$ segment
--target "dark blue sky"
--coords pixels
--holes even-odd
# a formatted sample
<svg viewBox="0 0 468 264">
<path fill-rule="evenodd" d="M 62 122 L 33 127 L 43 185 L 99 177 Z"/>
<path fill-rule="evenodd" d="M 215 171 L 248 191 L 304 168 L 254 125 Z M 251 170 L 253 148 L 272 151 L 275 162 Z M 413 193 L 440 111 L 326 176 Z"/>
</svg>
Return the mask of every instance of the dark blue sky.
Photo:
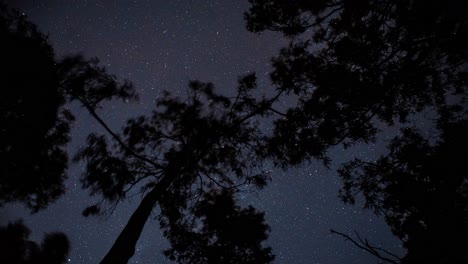
<svg viewBox="0 0 468 264">
<path fill-rule="evenodd" d="M 244 25 L 243 13 L 248 7 L 247 0 L 223 1 L 194 0 L 168 1 L 31 1 L 11 1 L 10 5 L 25 13 L 43 32 L 48 34 L 57 56 L 80 52 L 87 57 L 98 57 L 108 70 L 120 79 L 129 79 L 134 83 L 141 97 L 140 103 L 126 104 L 114 103 L 106 105 L 100 113 L 107 122 L 116 130 L 125 122 L 126 118 L 150 112 L 154 105 L 154 99 L 165 89 L 183 95 L 190 79 L 213 82 L 220 91 L 230 93 L 235 89 L 238 76 L 254 70 L 259 78 L 259 83 L 265 93 L 271 92 L 268 76 L 270 68 L 269 61 L 287 41 L 277 34 L 269 33 L 258 35 L 247 32 Z M 384 221 L 357 206 L 353 207 L 342 204 L 337 197 L 340 181 L 334 170 L 327 170 L 319 163 L 314 163 L 284 172 L 278 169 L 273 172 L 273 182 L 264 190 L 258 193 L 241 197 L 244 203 L 249 203 L 264 211 L 272 230 L 268 243 L 276 256 L 275 263 L 283 264 L 296 263 L 378 263 L 376 259 L 336 236 L 329 235 L 330 228 L 352 234 L 355 230 L 375 244 L 394 252 L 401 252 L 398 240 L 394 239 Z M 69 263 L 97 263 L 108 250 L 142 197 L 138 195 L 118 206 L 114 214 L 107 218 L 85 218 L 81 216 L 81 210 L 95 200 L 82 190 L 78 180 L 84 164 L 71 164 L 67 184 L 68 192 L 59 201 L 40 213 L 31 215 L 20 206 L 13 205 L 0 209 L 0 214 L 7 217 L 2 218 L 0 224 L 23 217 L 33 231 L 33 238 L 40 240 L 44 232 L 61 231 L 68 235 L 73 245 Z M 153 220 L 146 225 L 131 263 L 167 263 L 161 252 L 167 245 L 159 230 L 159 224 Z M 83 144 L 87 133 L 99 129 L 98 124 L 83 111 L 78 110 L 69 151 L 71 156 Z M 379 144 L 375 146 L 360 146 L 345 151 L 337 148 L 330 151 L 335 166 L 355 156 L 372 159 L 383 149 Z M 75 104 L 72 109 L 79 109 Z"/>
</svg>

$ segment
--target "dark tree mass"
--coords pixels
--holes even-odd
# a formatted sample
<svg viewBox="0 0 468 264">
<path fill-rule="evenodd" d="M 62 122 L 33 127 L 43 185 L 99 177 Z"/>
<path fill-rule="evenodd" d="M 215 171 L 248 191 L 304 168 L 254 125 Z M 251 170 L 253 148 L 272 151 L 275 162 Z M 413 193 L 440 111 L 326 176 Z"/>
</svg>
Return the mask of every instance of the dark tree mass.
<svg viewBox="0 0 468 264">
<path fill-rule="evenodd" d="M 62 107 L 65 102 L 65 96 L 61 90 L 56 70 L 53 50 L 46 38 L 36 27 L 16 12 L 9 12 L 5 6 L 0 6 L 0 33 L 2 40 L 0 44 L 1 64 L 2 95 L 0 101 L 0 165 L 1 169 L 0 188 L 0 204 L 7 202 L 18 201 L 23 202 L 34 211 L 42 209 L 62 195 L 64 191 L 63 181 L 66 177 L 67 161 L 67 155 L 64 148 L 69 139 L 70 122 L 73 118 L 69 112 Z"/>
<path fill-rule="evenodd" d="M 466 160 L 468 153 L 468 126 L 467 119 L 459 122 L 445 124 L 440 139 L 436 144 L 432 144 L 413 129 L 405 129 L 400 136 L 392 140 L 389 147 L 389 154 L 380 158 L 374 162 L 367 162 L 357 159 L 346 164 L 340 171 L 344 184 L 341 196 L 344 202 L 353 203 L 360 192 L 365 198 L 365 207 L 384 216 L 393 233 L 401 239 L 408 250 L 408 254 L 404 258 L 403 263 L 463 263 L 468 261 L 468 257 L 464 249 L 468 246 L 468 231 L 467 227 L 468 211 L 468 167 Z"/>
<path fill-rule="evenodd" d="M 408 252 L 403 259 L 390 254 L 394 260 L 384 258 L 374 247 L 361 239 L 357 245 L 387 262 L 420 263 L 460 263 L 468 261 L 463 248 L 467 247 L 467 169 L 464 161 L 466 157 L 466 110 L 468 51 L 468 33 L 467 4 L 462 1 L 287 1 L 250 0 L 251 8 L 245 15 L 248 29 L 254 32 L 269 30 L 278 31 L 291 38 L 289 46 L 281 50 L 280 55 L 272 60 L 274 69 L 271 78 L 277 89 L 299 96 L 299 104 L 286 112 L 285 118 L 276 121 L 274 134 L 269 143 L 270 153 L 279 164 L 286 167 L 315 157 L 328 162 L 327 149 L 340 143 L 346 147 L 359 142 L 374 142 L 378 133 L 378 124 L 405 126 L 401 133 L 388 147 L 389 154 L 373 162 L 357 159 L 346 164 L 339 171 L 344 183 L 340 197 L 346 202 L 354 204 L 361 193 L 365 199 L 365 207 L 384 217 L 394 234 L 401 239 Z M 438 139 L 435 145 L 417 131 L 417 125 L 409 120 L 429 110 L 440 135 L 429 135 Z"/>
<path fill-rule="evenodd" d="M 18 264 L 45 264 L 43 263 L 57 264 L 66 263 L 66 258 L 69 252 L 69 242 L 66 236 L 62 233 L 55 233 L 47 234 L 40 245 L 27 239 L 31 232 L 27 226 L 26 227 L 22 221 L 18 221 L 13 223 L 9 223 L 6 227 L 0 227 L 0 246 L 2 254 L 0 256 L 1 263 Z"/>
<path fill-rule="evenodd" d="M 138 187 L 145 196 L 111 249 L 104 259 L 102 263 L 125 263 L 133 256 L 136 243 L 154 206 L 160 204 L 162 217 L 171 217 L 165 214 L 181 214 L 197 205 L 192 202 L 212 188 L 229 189 L 235 190 L 243 185 L 248 184 L 261 188 L 267 183 L 269 175 L 261 169 L 261 161 L 256 157 L 257 147 L 262 137 L 252 117 L 264 113 L 271 100 L 257 101 L 247 93 L 255 87 L 255 75 L 248 75 L 240 80 L 237 96 L 231 98 L 214 93 L 213 84 L 196 82 L 190 82 L 188 98 L 180 99 L 167 92 L 157 103 L 157 108 L 150 117 L 143 116 L 128 120 L 121 137 L 112 132 L 114 144 L 110 145 L 104 136 L 92 134 L 88 137 L 88 146 L 77 155 L 76 160 L 87 160 L 86 171 L 82 178 L 83 186 L 90 189 L 92 194 L 101 194 L 105 200 L 116 203 L 125 199 L 129 190 Z M 98 212 L 102 204 L 97 204 L 85 209 L 85 214 Z"/>
<path fill-rule="evenodd" d="M 241 208 L 236 205 L 231 193 L 224 190 L 220 192 L 210 192 L 205 194 L 202 201 L 192 211 L 195 218 L 188 221 L 177 214 L 170 214 L 162 219 L 162 226 L 171 243 L 172 247 L 163 253 L 171 259 L 180 263 L 228 263 L 250 263 L 254 264 L 272 263 L 274 257 L 271 252 L 271 247 L 262 247 L 261 242 L 268 238 L 269 227 L 264 221 L 264 214 L 256 211 L 253 207 Z M 163 210 L 172 210 L 167 207 Z"/>
<path fill-rule="evenodd" d="M 295 38 L 272 61 L 274 69 L 270 76 L 276 89 L 299 96 L 299 104 L 287 111 L 286 118 L 276 121 L 274 135 L 270 141 L 272 153 L 284 165 L 297 164 L 306 159 L 317 157 L 327 160 L 326 153 L 328 147 L 340 144 L 348 146 L 358 142 L 372 142 L 378 130 L 376 122 L 392 125 L 397 122 L 406 123 L 409 116 L 432 107 L 440 115 L 447 114 L 455 106 L 447 104 L 447 94 L 466 94 L 466 71 L 468 35 L 467 7 L 465 1 L 345 1 L 289 1 L 251 0 L 251 9 L 245 15 L 248 29 L 254 32 L 273 30 Z"/>
<path fill-rule="evenodd" d="M 54 52 L 45 35 L 38 31 L 35 25 L 30 22 L 16 10 L 11 11 L 0 3 L 0 34 L 2 38 L 0 49 L 2 53 L 2 64 L 1 78 L 4 83 L 4 92 L 0 102 L 1 111 L 0 118 L 0 158 L 1 162 L 0 187 L 0 206 L 10 202 L 22 202 L 34 213 L 45 208 L 65 193 L 64 182 L 67 178 L 68 156 L 64 148 L 69 140 L 70 126 L 75 116 L 64 106 L 66 102 L 80 101 L 87 110 L 94 116 L 101 102 L 115 98 L 128 99 L 136 98 L 131 83 L 117 84 L 114 76 L 107 74 L 105 69 L 98 66 L 98 59 L 86 60 L 80 55 L 66 57 L 59 61 L 54 59 Z M 21 263 L 46 263 L 48 258 L 57 258 L 46 254 L 54 254 L 55 247 L 59 247 L 60 259 L 50 263 L 63 263 L 68 253 L 68 240 L 64 234 L 46 236 L 43 246 L 43 251 L 41 254 L 33 242 L 28 242 L 6 245 L 10 233 L 20 239 L 26 239 L 30 231 L 21 223 L 17 222 L 6 227 L 3 247 L 7 251 L 15 249 L 20 251 L 12 255 L 5 255 L 5 260 Z M 61 241 L 67 242 L 60 246 Z M 19 260 L 20 255 L 25 259 Z"/>
<path fill-rule="evenodd" d="M 87 60 L 79 55 L 68 56 L 59 61 L 55 60 L 52 46 L 48 42 L 47 37 L 37 30 L 36 26 L 16 11 L 10 11 L 3 4 L 0 8 L 0 33 L 2 37 L 1 50 L 3 55 L 1 77 L 4 82 L 4 95 L 1 100 L 0 156 L 1 166 L 0 204 L 16 201 L 25 203 L 35 213 L 60 197 L 65 192 L 63 183 L 66 178 L 68 156 L 64 148 L 69 140 L 70 125 L 74 118 L 71 112 L 64 105 L 67 101 L 72 102 L 77 100 L 93 115 L 103 101 L 118 98 L 125 100 L 136 98 L 131 83 L 117 84 L 114 76 L 107 74 L 105 68 L 99 66 L 97 59 Z"/>
<path fill-rule="evenodd" d="M 237 76 L 237 87 L 224 87 L 191 79 L 183 91 L 160 90 L 151 105 L 120 118 L 124 125 L 108 121 L 103 110 L 113 112 L 117 101 L 148 101 L 148 92 L 137 95 L 137 88 L 129 81 L 120 82 L 97 59 L 73 52 L 57 56 L 48 38 L 21 12 L 0 4 L 0 40 L 2 93 L 0 104 L 0 206 L 19 202 L 33 213 L 46 212 L 58 216 L 52 204 L 66 194 L 68 175 L 80 175 L 70 181 L 86 190 L 89 199 L 78 202 L 84 217 L 105 215 L 109 226 L 116 222 L 120 234 L 99 246 L 99 260 L 80 259 L 81 263 L 127 263 L 144 254 L 137 249 L 148 221 L 157 218 L 162 236 L 168 243 L 161 247 L 160 238 L 151 238 L 150 246 L 169 262 L 193 264 L 262 264 L 285 261 L 268 240 L 275 217 L 255 208 L 245 197 L 263 192 L 283 175 L 294 174 L 312 164 L 334 172 L 341 180 L 338 201 L 348 205 L 359 205 L 383 219 L 393 235 L 400 241 L 404 251 L 394 252 L 359 234 L 352 235 L 331 229 L 331 233 L 385 263 L 468 263 L 468 166 L 468 110 L 467 106 L 468 66 L 468 4 L 461 0 L 382 1 L 378 0 L 247 0 L 249 6 L 243 17 L 246 30 L 258 34 L 268 31 L 280 33 L 272 37 L 289 42 L 271 60 L 271 67 L 265 75 L 249 70 L 228 74 Z M 48 233 L 41 244 L 29 239 L 31 230 L 20 220 L 0 228 L 0 263 L 69 263 L 70 242 L 64 233 Z M 75 116 L 87 115 L 99 128 L 76 122 L 80 135 L 88 135 L 85 141 L 70 146 Z M 373 156 L 331 154 L 370 145 L 377 145 L 381 152 Z M 113 215 L 119 206 L 131 200 L 138 204 L 123 223 Z M 292 232 L 293 241 L 303 241 L 305 236 Z M 77 169 L 68 171 L 70 154 Z M 296 263 L 317 263 L 323 261 L 298 259 Z M 290 181 L 281 191 L 298 186 Z M 283 245 L 283 253 L 296 245 Z M 71 215 L 66 220 L 82 223 Z M 191 23 L 199 23 L 199 18 L 190 18 Z M 287 223 L 294 226 L 296 216 Z M 304 199 L 296 195 L 287 199 Z M 201 63 L 197 67 L 210 67 Z M 341 166 L 335 162 L 345 160 Z M 262 77 L 269 76 L 269 83 Z"/>
</svg>

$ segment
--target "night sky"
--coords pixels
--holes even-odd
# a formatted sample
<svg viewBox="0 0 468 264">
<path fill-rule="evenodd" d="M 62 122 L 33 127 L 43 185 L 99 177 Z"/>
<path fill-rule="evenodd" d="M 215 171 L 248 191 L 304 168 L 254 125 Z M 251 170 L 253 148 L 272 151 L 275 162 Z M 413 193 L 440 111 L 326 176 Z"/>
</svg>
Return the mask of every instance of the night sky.
<svg viewBox="0 0 468 264">
<path fill-rule="evenodd" d="M 255 71 L 259 80 L 259 85 L 267 95 L 271 90 L 269 80 L 270 60 L 287 41 L 278 34 L 266 33 L 259 35 L 246 31 L 242 13 L 248 9 L 247 0 L 223 1 L 194 0 L 168 1 L 32 1 L 12 1 L 8 4 L 24 13 L 49 37 L 58 57 L 79 52 L 88 57 L 98 57 L 103 65 L 120 79 L 128 79 L 133 82 L 141 98 L 140 102 L 126 104 L 114 102 L 104 106 L 100 114 L 113 129 L 118 130 L 127 118 L 147 113 L 153 109 L 155 99 L 166 89 L 183 96 L 189 81 L 195 79 L 214 83 L 216 88 L 226 94 L 232 94 L 239 76 Z M 341 203 L 336 196 L 341 182 L 333 168 L 355 156 L 372 160 L 383 148 L 383 143 L 370 146 L 359 146 L 345 151 L 339 148 L 332 149 L 330 153 L 334 165 L 329 171 L 320 163 L 314 162 L 302 167 L 286 171 L 274 170 L 272 183 L 263 191 L 241 197 L 243 204 L 250 204 L 266 212 L 266 218 L 272 230 L 268 243 L 276 256 L 275 263 L 377 263 L 375 258 L 335 235 L 330 235 L 330 228 L 352 235 L 355 230 L 375 244 L 394 252 L 401 253 L 399 241 L 393 237 L 383 220 L 357 206 L 348 206 Z M 78 180 L 84 164 L 70 164 L 66 195 L 47 209 L 32 215 L 20 205 L 11 205 L 0 209 L 1 224 L 20 218 L 33 230 L 32 238 L 39 241 L 45 232 L 60 231 L 68 234 L 72 248 L 69 263 L 98 263 L 111 246 L 142 197 L 137 195 L 119 205 L 114 214 L 108 217 L 81 217 L 82 210 L 98 198 L 90 198 Z M 130 263 L 169 263 L 160 252 L 168 246 L 159 229 L 159 224 L 154 219 L 147 223 L 137 246 L 137 251 Z M 68 149 L 71 157 L 85 142 L 85 138 L 90 131 L 100 131 L 98 124 L 76 105 L 70 105 L 77 117 Z"/>
</svg>

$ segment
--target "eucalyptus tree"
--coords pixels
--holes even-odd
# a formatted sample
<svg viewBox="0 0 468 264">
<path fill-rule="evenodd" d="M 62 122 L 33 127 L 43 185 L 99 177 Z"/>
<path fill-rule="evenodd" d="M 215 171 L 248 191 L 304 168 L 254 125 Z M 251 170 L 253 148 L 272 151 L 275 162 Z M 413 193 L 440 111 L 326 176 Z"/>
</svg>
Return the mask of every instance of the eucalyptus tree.
<svg viewBox="0 0 468 264">
<path fill-rule="evenodd" d="M 234 191 L 246 184 L 260 188 L 266 185 L 270 174 L 262 166 L 262 161 L 259 154 L 264 137 L 256 119 L 267 113 L 276 97 L 256 99 L 249 92 L 256 87 L 254 73 L 240 79 L 236 97 L 232 97 L 216 94 L 211 83 L 190 82 L 187 98 L 179 98 L 166 92 L 157 101 L 157 107 L 150 116 L 142 116 L 129 119 L 119 135 L 105 126 L 111 137 L 112 145 L 105 135 L 89 134 L 87 147 L 76 156 L 76 160 L 86 160 L 86 169 L 82 178 L 83 186 L 103 198 L 102 202 L 89 207 L 83 212 L 86 215 L 99 213 L 100 209 L 108 203 L 116 205 L 132 192 L 144 194 L 140 204 L 131 216 L 127 224 L 101 263 L 126 263 L 133 256 L 136 243 L 148 218 L 156 205 L 160 206 L 159 219 L 170 217 L 170 214 L 193 215 L 189 212 L 197 205 L 197 201 L 213 188 Z"/>
<path fill-rule="evenodd" d="M 3 56 L 1 77 L 5 84 L 4 94 L 1 98 L 1 128 L 0 151 L 2 166 L 0 188 L 0 203 L 19 201 L 24 203 L 34 212 L 43 209 L 63 195 L 65 191 L 64 182 L 67 177 L 68 157 L 65 149 L 70 137 L 70 128 L 74 117 L 68 106 L 72 103 L 79 103 L 107 132 L 116 145 L 108 147 L 106 136 L 93 134 L 88 137 L 88 147 L 77 155 L 77 159 L 87 159 L 87 170 L 82 180 L 84 187 L 90 189 L 92 194 L 101 194 L 106 201 L 117 202 L 123 200 L 131 188 L 138 189 L 146 195 L 104 261 L 115 263 L 126 263 L 133 254 L 135 244 L 150 213 L 156 204 L 164 205 L 166 209 L 174 202 L 174 209 L 189 215 L 193 207 L 189 202 L 208 193 L 212 193 L 214 187 L 234 191 L 242 185 L 251 184 L 261 188 L 267 182 L 268 174 L 262 171 L 256 157 L 257 148 L 262 136 L 253 118 L 264 113 L 274 99 L 255 100 L 248 92 L 255 87 L 255 75 L 243 77 L 236 98 L 229 98 L 214 93 L 212 85 L 195 82 L 190 83 L 191 96 L 185 101 L 165 94 L 152 116 L 136 118 L 128 121 L 122 135 L 113 132 L 99 114 L 102 102 L 115 99 L 128 101 L 138 99 L 131 82 L 120 83 L 100 65 L 98 59 L 86 59 L 79 54 L 57 59 L 47 38 L 23 15 L 1 5 L 0 28 L 3 41 L 0 45 Z M 237 205 L 231 213 L 238 212 L 240 219 L 255 215 L 264 232 L 252 246 L 264 251 L 266 260 L 272 260 L 273 256 L 267 248 L 263 248 L 259 243 L 267 238 L 267 229 L 260 214 L 250 209 L 242 211 Z M 97 213 L 99 206 L 92 206 L 83 211 L 85 215 Z"/>
<path fill-rule="evenodd" d="M 74 119 L 64 107 L 65 99 L 60 87 L 57 76 L 53 50 L 46 38 L 31 22 L 17 12 L 11 11 L 5 6 L 0 6 L 0 33 L 2 40 L 0 44 L 1 60 L 2 69 L 0 73 L 2 84 L 2 94 L 0 101 L 0 205 L 15 201 L 22 202 L 34 212 L 44 208 L 64 193 L 64 187 L 63 182 L 66 177 L 67 157 L 64 148 L 69 139 L 70 122 Z"/>
<path fill-rule="evenodd" d="M 4 5 L 0 5 L 0 35 L 3 39 L 0 43 L 0 51 L 2 55 L 0 77 L 3 86 L 0 104 L 0 205 L 10 202 L 21 202 L 34 212 L 43 209 L 63 195 L 65 191 L 64 182 L 67 177 L 68 155 L 65 149 L 70 137 L 70 126 L 75 118 L 68 107 L 70 102 L 79 101 L 92 113 L 99 109 L 103 101 L 117 99 L 127 100 L 137 98 L 130 82 L 120 84 L 116 81 L 116 77 L 109 74 L 98 63 L 97 59 L 86 60 L 82 55 L 73 55 L 59 59 L 55 59 L 55 53 L 47 37 L 38 30 L 35 24 L 29 21 L 26 16 Z"/>
<path fill-rule="evenodd" d="M 272 156 L 278 158 L 278 162 L 285 165 L 298 164 L 305 160 L 316 157 L 327 160 L 326 153 L 329 147 L 342 144 L 346 146 L 374 141 L 379 126 L 409 122 L 407 118 L 430 108 L 440 115 L 445 115 L 461 105 L 466 98 L 468 26 L 466 2 L 459 0 L 444 1 L 438 0 L 426 1 L 324 0 L 316 1 L 250 0 L 250 9 L 245 15 L 248 30 L 255 32 L 269 30 L 281 32 L 290 39 L 290 44 L 281 50 L 280 54 L 272 60 L 273 69 L 271 79 L 277 89 L 297 96 L 300 102 L 286 111 L 286 118 L 278 120 L 270 144 Z"/>
<path fill-rule="evenodd" d="M 285 117 L 276 121 L 273 135 L 268 141 L 268 156 L 284 167 L 301 164 L 309 159 L 321 159 L 326 163 L 330 161 L 327 152 L 331 147 L 340 145 L 348 147 L 358 143 L 373 143 L 383 128 L 397 125 L 406 129 L 388 145 L 387 154 L 375 161 L 355 160 L 345 165 L 340 171 L 344 183 L 341 196 L 345 202 L 352 202 L 362 194 L 365 199 L 365 206 L 384 216 L 394 234 L 402 240 L 409 254 L 400 259 L 390 254 L 391 262 L 418 263 L 422 261 L 438 263 L 466 261 L 459 246 L 467 243 L 457 244 L 467 228 L 466 217 L 466 178 L 465 162 L 461 158 L 465 152 L 466 112 L 468 65 L 468 7 L 465 1 L 457 0 L 406 1 L 348 0 L 291 1 L 275 0 L 250 0 L 250 9 L 245 14 L 247 29 L 253 32 L 272 31 L 280 32 L 291 41 L 272 61 L 273 69 L 270 76 L 275 88 L 298 98 L 298 103 L 286 110 Z M 375 255 L 382 251 L 363 240 L 353 241 Z M 411 127 L 434 127 L 435 133 L 431 133 L 432 139 Z M 414 119 L 423 121 L 427 124 L 415 124 Z"/>
<path fill-rule="evenodd" d="M 0 41 L 2 94 L 0 98 L 0 206 L 13 202 L 23 203 L 34 214 L 57 200 L 65 193 L 64 183 L 67 178 L 68 158 L 66 147 L 70 139 L 70 129 L 75 117 L 68 107 L 70 102 L 77 101 L 86 102 L 85 107 L 93 113 L 100 108 L 101 102 L 117 98 L 125 100 L 137 98 L 130 83 L 118 84 L 115 77 L 107 73 L 105 69 L 99 66 L 97 59 L 87 60 L 79 55 L 73 55 L 59 59 L 55 56 L 54 50 L 47 37 L 23 14 L 0 3 Z M 40 245 L 28 239 L 30 232 L 29 228 L 19 220 L 0 228 L 0 246 L 2 250 L 0 262 L 5 263 L 64 263 L 71 248 L 68 239 L 64 233 L 48 233 Z"/>
<path fill-rule="evenodd" d="M 434 143 L 427 139 L 415 128 L 407 128 L 402 131 L 401 135 L 393 139 L 388 146 L 389 153 L 382 156 L 375 161 L 367 161 L 360 159 L 355 159 L 345 164 L 339 171 L 344 183 L 340 196 L 343 201 L 354 205 L 357 199 L 364 198 L 364 207 L 373 211 L 378 215 L 383 215 L 392 231 L 403 243 L 408 252 L 405 257 L 401 259 L 401 263 L 463 263 L 468 261 L 468 257 L 464 249 L 468 246 L 468 167 L 465 160 L 468 154 L 468 121 L 465 119 L 446 123 L 442 126 L 440 138 Z"/>
</svg>

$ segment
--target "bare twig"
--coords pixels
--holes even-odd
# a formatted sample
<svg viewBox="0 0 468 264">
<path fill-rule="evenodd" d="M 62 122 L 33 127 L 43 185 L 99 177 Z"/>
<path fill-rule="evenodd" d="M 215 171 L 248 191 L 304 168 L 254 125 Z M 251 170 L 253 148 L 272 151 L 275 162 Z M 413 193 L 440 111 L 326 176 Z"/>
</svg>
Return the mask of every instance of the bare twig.
<svg viewBox="0 0 468 264">
<path fill-rule="evenodd" d="M 356 231 L 357 240 L 354 239 L 348 235 L 331 229 L 330 232 L 333 234 L 337 234 L 345 238 L 345 240 L 352 242 L 354 245 L 361 249 L 368 252 L 383 261 L 386 261 L 383 263 L 391 263 L 396 264 L 400 263 L 402 259 L 399 256 L 379 247 L 374 246 L 369 243 L 367 239 L 362 239 Z"/>
</svg>

